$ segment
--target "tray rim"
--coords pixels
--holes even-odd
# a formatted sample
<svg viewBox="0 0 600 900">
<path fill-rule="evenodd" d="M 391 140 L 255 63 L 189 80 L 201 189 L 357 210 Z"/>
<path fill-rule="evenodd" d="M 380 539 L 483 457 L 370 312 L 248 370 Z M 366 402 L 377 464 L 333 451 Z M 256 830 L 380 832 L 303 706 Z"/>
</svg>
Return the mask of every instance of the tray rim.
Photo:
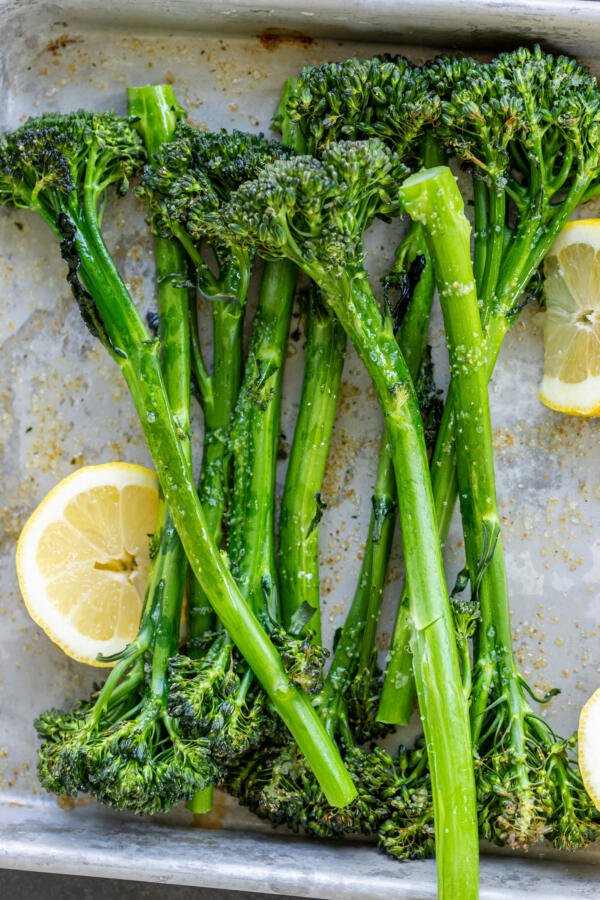
<svg viewBox="0 0 600 900">
<path fill-rule="evenodd" d="M 371 900 L 375 897 L 393 896 L 403 900 L 432 900 L 438 895 L 434 859 L 400 864 L 362 843 L 328 843 L 287 835 L 185 829 L 186 841 L 181 840 L 183 829 L 140 818 L 119 816 L 108 809 L 100 812 L 92 803 L 67 811 L 54 807 L 50 813 L 43 803 L 24 807 L 12 806 L 0 827 L 0 868 L 183 885 L 334 900 Z M 481 856 L 480 900 L 528 900 L 532 895 L 549 900 L 573 900 L 597 897 L 600 892 L 600 868 L 581 859 L 565 861 L 499 856 Z M 102 841 L 108 826 L 111 830 L 111 842 Z M 79 842 L 82 825 L 86 834 L 86 845 Z"/>
<path fill-rule="evenodd" d="M 301 4 L 292 6 L 289 0 L 220 0 L 216 3 L 205 0 L 172 0 L 167 5 L 161 0 L 128 0 L 125 4 L 112 0 L 65 0 L 59 3 L 48 0 L 0 0 L 0 17 L 19 18 L 34 12 L 37 21 L 43 13 L 51 13 L 52 18 L 106 25 L 140 25 L 140 11 L 147 17 L 141 26 L 146 30 L 168 27 L 173 31 L 191 27 L 212 33 L 220 31 L 230 36 L 236 33 L 243 35 L 258 34 L 266 30 L 300 32 L 309 36 L 371 41 L 383 40 L 389 42 L 391 34 L 401 32 L 401 43 L 453 47 L 459 43 L 464 48 L 508 46 L 538 40 L 552 47 L 585 57 L 592 50 L 600 51 L 600 5 L 594 0 L 452 0 L 450 5 L 442 0 L 339 0 L 302 0 Z"/>
</svg>

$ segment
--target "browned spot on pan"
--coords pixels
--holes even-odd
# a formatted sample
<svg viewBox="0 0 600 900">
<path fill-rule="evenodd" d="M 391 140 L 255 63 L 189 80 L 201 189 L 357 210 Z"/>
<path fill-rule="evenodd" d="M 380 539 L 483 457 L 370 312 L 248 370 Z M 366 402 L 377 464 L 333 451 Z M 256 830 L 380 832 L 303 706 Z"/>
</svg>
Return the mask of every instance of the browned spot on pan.
<svg viewBox="0 0 600 900">
<path fill-rule="evenodd" d="M 81 38 L 76 37 L 72 37 L 66 33 L 64 33 L 57 38 L 51 41 L 46 45 L 45 50 L 55 56 L 59 54 L 60 51 L 71 44 L 81 42 Z"/>
<path fill-rule="evenodd" d="M 285 29 L 269 28 L 256 37 L 263 48 L 270 51 L 274 51 L 283 45 L 292 45 L 307 48 L 314 44 L 315 39 L 299 31 L 289 30 Z"/>
</svg>

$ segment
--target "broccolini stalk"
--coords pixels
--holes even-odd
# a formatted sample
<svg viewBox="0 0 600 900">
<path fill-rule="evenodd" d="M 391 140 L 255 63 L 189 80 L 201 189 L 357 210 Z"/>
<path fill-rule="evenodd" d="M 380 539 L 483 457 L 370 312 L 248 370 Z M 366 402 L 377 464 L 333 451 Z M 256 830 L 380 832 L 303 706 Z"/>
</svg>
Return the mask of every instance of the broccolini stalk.
<svg viewBox="0 0 600 900">
<path fill-rule="evenodd" d="M 490 63 L 440 56 L 423 70 L 432 90 L 441 97 L 441 115 L 434 134 L 472 175 L 475 216 L 475 245 L 474 264 L 484 330 L 487 374 L 490 378 L 505 335 L 525 304 L 520 300 L 553 242 L 578 205 L 596 192 L 600 170 L 600 90 L 586 68 L 565 56 L 554 57 L 535 47 L 501 54 Z M 454 387 L 451 382 L 432 463 L 432 483 L 441 543 L 446 538 L 458 494 L 454 453 Z M 396 679 L 396 663 L 385 676 L 385 721 L 404 722 L 414 694 L 411 679 Z M 405 642 L 405 631 L 397 623 L 391 653 L 401 656 Z"/>
<path fill-rule="evenodd" d="M 307 625 L 318 644 L 321 638 L 319 564 L 319 524 L 325 504 L 321 495 L 345 356 L 345 334 L 313 289 L 308 300 L 306 313 L 307 333 L 306 360 L 301 399 L 288 464 L 279 520 L 279 562 L 282 591 L 282 621 L 287 625 L 293 622 L 296 612 L 306 605 L 314 611 Z M 316 146 L 311 136 L 304 134 L 297 121 L 291 120 L 288 110 L 298 91 L 298 78 L 286 79 L 272 127 L 281 133 L 283 144 L 298 153 L 315 152 Z"/>
<path fill-rule="evenodd" d="M 243 367 L 243 338 L 245 303 L 245 294 L 236 300 L 215 300 L 211 302 L 213 363 L 210 375 L 204 364 L 200 347 L 197 310 L 191 310 L 192 364 L 204 417 L 204 441 L 198 488 L 199 496 L 206 514 L 208 524 L 217 546 L 221 546 L 224 534 L 224 522 L 230 501 L 231 479 L 231 430 L 233 415 L 241 383 Z M 189 589 L 189 608 L 187 648 L 191 657 L 200 655 L 205 638 L 215 627 L 214 614 L 205 594 L 197 580 L 192 579 Z"/>
<path fill-rule="evenodd" d="M 61 251 L 68 265 L 68 278 L 87 326 L 97 335 L 120 368 L 130 390 L 171 513 L 191 567 L 216 612 L 272 700 L 273 705 L 298 742 L 333 805 L 345 805 L 356 793 L 337 750 L 328 738 L 308 697 L 292 685 L 276 649 L 243 599 L 224 560 L 212 538 L 189 471 L 188 455 L 182 444 L 181 428 L 173 417 L 161 371 L 158 343 L 151 338 L 110 256 L 101 233 L 99 214 L 107 188 L 115 183 L 125 187 L 127 175 L 135 171 L 144 156 L 132 124 L 109 114 L 98 115 L 81 112 L 69 115 L 50 114 L 30 121 L 17 131 L 4 136 L 0 145 L 0 197 L 5 204 L 31 208 L 40 214 L 61 240 Z"/>
<path fill-rule="evenodd" d="M 413 297 L 400 330 L 400 346 L 415 385 L 424 358 L 429 320 L 434 291 L 434 277 L 420 224 L 412 222 L 397 250 L 393 268 L 384 278 L 384 288 L 389 299 L 390 289 L 400 289 L 400 298 L 393 313 L 397 328 L 408 297 Z M 389 506 L 386 500 L 395 490 L 391 446 L 384 432 L 381 446 L 378 473 L 379 492 L 376 487 L 369 531 L 369 542 L 373 534 L 382 536 L 376 548 L 364 557 L 359 584 L 369 582 L 374 593 L 383 593 L 393 534 L 395 506 Z M 428 134 L 421 140 L 420 153 L 424 166 L 429 167 L 443 161 L 443 155 L 436 143 Z M 413 684 L 411 656 L 407 652 L 397 656 L 398 670 L 393 680 L 406 678 Z M 406 633 L 404 647 L 410 643 L 410 618 L 406 584 L 398 609 L 403 610 Z M 383 682 L 379 688 L 380 695 L 377 721 L 385 724 L 386 720 L 381 714 L 381 708 L 385 708 L 386 698 L 381 692 L 385 686 Z M 414 696 L 410 696 L 406 723 L 412 712 Z M 422 408 L 424 416 L 428 412 Z"/>
<path fill-rule="evenodd" d="M 316 291 L 312 291 L 307 298 L 306 323 L 307 328 L 306 363 L 300 405 L 289 459 L 279 523 L 280 548 L 279 553 L 282 596 L 282 619 L 285 625 L 292 622 L 296 611 L 306 603 L 315 611 L 307 624 L 318 643 L 321 639 L 319 575 L 318 555 L 319 551 L 318 526 L 325 505 L 321 493 L 344 362 L 345 334 L 342 328 L 323 306 Z"/>
<path fill-rule="evenodd" d="M 356 725 L 358 735 L 364 739 L 386 730 L 376 724 L 373 705 L 378 703 L 381 684 L 376 665 L 375 637 L 381 606 L 394 529 L 396 505 L 392 449 L 386 430 L 382 440 L 366 548 L 361 567 L 355 599 L 360 609 L 360 593 L 367 593 L 371 608 L 365 619 L 364 626 L 367 632 L 356 677 L 351 692 L 358 702 L 350 704 L 350 713 L 356 722 L 362 720 L 362 725 Z M 419 373 L 427 369 L 427 335 L 434 290 L 433 270 L 420 225 L 411 223 L 407 234 L 397 249 L 394 267 L 385 279 L 386 301 L 389 305 L 391 285 L 400 289 L 400 297 L 395 307 L 390 309 L 400 348 L 405 358 L 410 375 L 417 387 L 424 422 L 431 418 L 433 394 L 426 392 L 421 397 Z M 365 703 L 360 702 L 361 690 Z"/>
<path fill-rule="evenodd" d="M 265 627 L 280 621 L 278 578 L 275 559 L 274 534 L 276 461 L 280 437 L 281 395 L 289 329 L 296 279 L 295 267 L 287 261 L 272 261 L 265 264 L 244 379 L 236 408 L 232 436 L 234 482 L 229 526 L 228 551 L 232 571 L 242 594 L 258 617 L 264 620 Z"/>
<path fill-rule="evenodd" d="M 436 530 L 424 441 L 417 399 L 411 392 L 410 377 L 390 330 L 381 326 L 366 278 L 356 272 L 343 300 L 332 305 L 368 368 L 383 408 L 393 452 L 407 578 L 410 588 L 413 664 L 424 731 L 428 747 L 436 825 L 436 854 L 439 870 L 439 892 L 442 897 L 477 896 L 477 829 L 473 800 L 473 773 L 468 751 L 469 729 L 464 717 L 466 705 L 460 684 L 457 655 Z M 377 339 L 377 360 L 368 355 L 375 335 Z M 442 696 L 438 689 L 443 682 L 445 689 Z"/>
<path fill-rule="evenodd" d="M 475 796 L 467 707 L 461 683 L 456 646 L 437 533 L 421 417 L 411 379 L 388 317 L 383 317 L 374 298 L 362 263 L 364 230 L 376 214 L 393 213 L 397 207 L 391 196 L 402 170 L 395 156 L 378 140 L 366 142 L 342 142 L 328 146 L 319 161 L 306 156 L 266 165 L 256 180 L 240 186 L 218 218 L 232 242 L 242 242 L 268 257 L 287 257 L 311 277 L 357 349 L 375 385 L 392 444 L 406 566 L 411 587 L 411 609 L 414 626 L 414 668 L 429 755 L 436 822 L 436 845 L 441 897 L 477 896 L 478 848 Z"/>
<path fill-rule="evenodd" d="M 190 429 L 190 306 L 189 288 L 185 285 L 188 269 L 188 262 L 182 247 L 171 239 L 155 236 L 153 241 L 156 272 L 158 307 L 158 336 L 160 341 L 162 370 L 168 397 L 175 418 L 185 435 L 184 444 L 188 451 L 191 472 L 191 445 L 187 439 Z M 177 102 L 172 88 L 167 85 L 128 87 L 128 113 L 136 120 L 136 128 L 141 135 L 149 158 L 159 151 L 163 143 L 173 140 L 176 123 L 184 113 Z M 194 813 L 207 812 L 212 807 L 212 784 L 189 800 L 188 806 Z M 187 563 L 181 542 L 177 539 L 179 572 L 177 574 L 183 591 L 187 569 Z M 191 579 L 191 585 L 197 585 L 196 579 Z"/>
<path fill-rule="evenodd" d="M 401 199 L 409 214 L 424 225 L 434 264 L 447 337 L 453 383 L 457 470 L 467 562 L 472 598 L 478 602 L 480 619 L 477 634 L 471 695 L 471 724 L 477 763 L 478 795 L 482 835 L 499 843 L 523 847 L 546 836 L 561 846 L 577 846 L 585 843 L 598 834 L 598 817 L 586 796 L 575 762 L 570 758 L 568 743 L 556 737 L 545 722 L 533 714 L 525 695 L 525 686 L 517 670 L 512 645 L 510 614 L 495 488 L 492 439 L 482 327 L 470 255 L 470 227 L 464 215 L 463 202 L 450 169 L 441 167 L 409 177 L 400 190 Z M 462 666 L 469 669 L 469 658 L 465 654 Z"/>
<path fill-rule="evenodd" d="M 42 715 L 37 724 L 39 733 L 46 741 L 40 750 L 38 769 L 43 785 L 57 793 L 87 791 L 108 804 L 134 812 L 155 812 L 167 809 L 180 800 L 189 798 L 194 789 L 202 789 L 216 777 L 217 766 L 202 757 L 203 745 L 191 749 L 167 711 L 167 662 L 178 646 L 180 609 L 185 585 L 186 559 L 165 501 L 161 498 L 142 622 L 137 639 L 115 658 L 116 667 L 97 696 L 68 715 L 51 711 Z M 187 325 L 187 293 L 166 283 L 159 286 L 160 328 L 160 351 L 163 367 L 169 371 L 168 388 L 186 445 L 189 431 L 189 357 Z M 153 96 L 142 128 L 150 133 L 150 142 L 169 138 L 174 122 L 176 106 L 173 96 Z M 157 248 L 157 267 L 173 271 L 181 262 L 169 247 Z"/>
</svg>

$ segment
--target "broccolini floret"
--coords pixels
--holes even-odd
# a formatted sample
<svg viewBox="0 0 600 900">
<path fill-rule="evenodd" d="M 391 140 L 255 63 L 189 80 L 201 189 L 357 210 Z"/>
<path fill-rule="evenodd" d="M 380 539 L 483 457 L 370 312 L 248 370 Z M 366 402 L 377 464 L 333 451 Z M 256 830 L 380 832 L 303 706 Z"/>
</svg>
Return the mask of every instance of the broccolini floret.
<svg viewBox="0 0 600 900">
<path fill-rule="evenodd" d="M 286 112 L 292 122 L 296 123 L 307 142 L 319 151 L 331 143 L 337 141 L 376 139 L 381 140 L 409 163 L 420 159 L 420 142 L 426 127 L 436 120 L 439 110 L 439 97 L 430 88 L 420 69 L 401 56 L 389 57 L 383 56 L 365 60 L 354 58 L 343 61 L 305 67 L 298 76 L 295 89 L 286 102 Z"/>
</svg>

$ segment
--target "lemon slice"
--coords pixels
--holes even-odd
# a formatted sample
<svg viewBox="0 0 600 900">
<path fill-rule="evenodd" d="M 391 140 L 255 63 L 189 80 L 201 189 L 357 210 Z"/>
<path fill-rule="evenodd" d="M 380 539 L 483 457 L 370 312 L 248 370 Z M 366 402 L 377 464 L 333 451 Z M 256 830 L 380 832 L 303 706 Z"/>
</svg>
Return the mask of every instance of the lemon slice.
<svg viewBox="0 0 600 900">
<path fill-rule="evenodd" d="M 600 690 L 597 690 L 582 708 L 580 715 L 578 731 L 578 747 L 579 765 L 585 788 L 596 808 L 600 810 Z"/>
<path fill-rule="evenodd" d="M 581 416 L 600 416 L 600 219 L 588 219 L 568 223 L 551 248 L 544 264 L 546 307 L 544 334 L 544 373 L 538 396 L 543 403 L 556 411 Z"/>
<path fill-rule="evenodd" d="M 30 517 L 19 538 L 16 557 L 18 579 L 24 600 L 31 617 L 64 652 L 78 661 L 94 665 L 112 665 L 95 661 L 98 654 L 111 655 L 123 649 L 137 634 L 150 561 L 149 552 L 150 539 L 155 528 L 158 506 L 158 485 L 155 473 L 143 467 L 119 462 L 81 468 L 53 488 Z"/>
</svg>

